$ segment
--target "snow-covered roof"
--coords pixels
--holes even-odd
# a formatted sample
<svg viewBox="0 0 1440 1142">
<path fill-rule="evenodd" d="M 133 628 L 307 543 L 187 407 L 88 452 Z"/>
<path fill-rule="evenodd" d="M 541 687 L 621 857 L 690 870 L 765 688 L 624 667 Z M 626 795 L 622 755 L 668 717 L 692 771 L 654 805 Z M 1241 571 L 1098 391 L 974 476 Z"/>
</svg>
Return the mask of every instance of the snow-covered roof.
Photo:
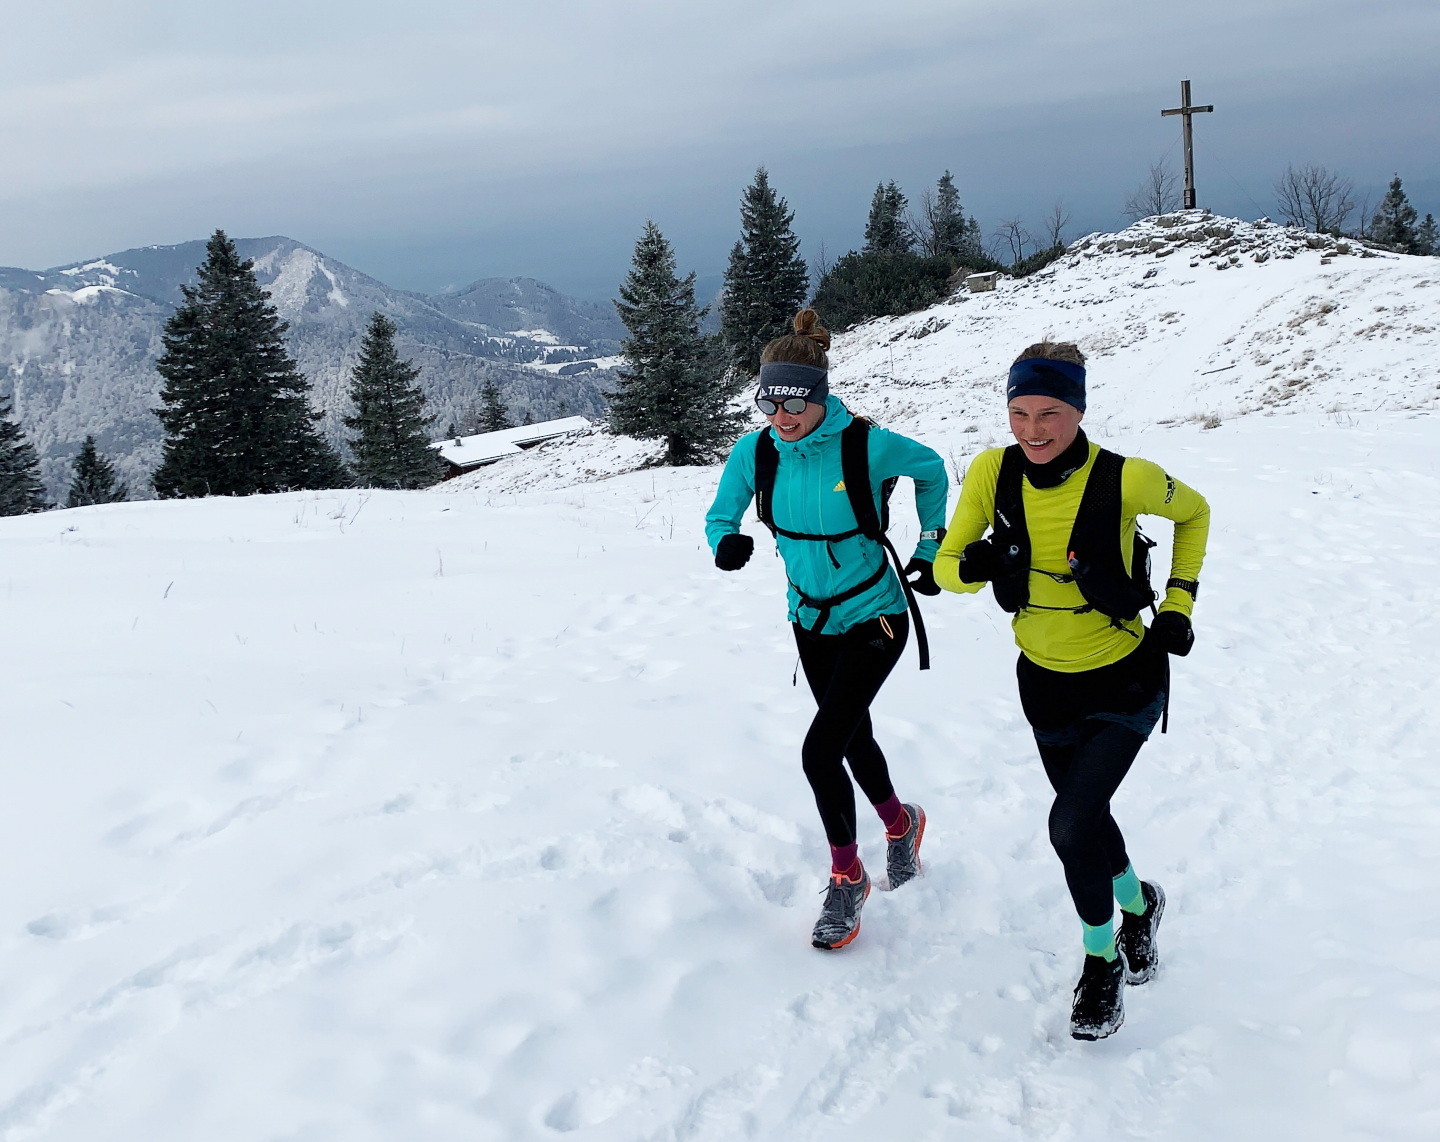
<svg viewBox="0 0 1440 1142">
<path fill-rule="evenodd" d="M 448 463 L 462 470 L 466 470 L 518 454 L 526 447 L 588 428 L 591 424 L 586 417 L 575 416 L 431 443 L 431 447 L 437 449 Z"/>
</svg>

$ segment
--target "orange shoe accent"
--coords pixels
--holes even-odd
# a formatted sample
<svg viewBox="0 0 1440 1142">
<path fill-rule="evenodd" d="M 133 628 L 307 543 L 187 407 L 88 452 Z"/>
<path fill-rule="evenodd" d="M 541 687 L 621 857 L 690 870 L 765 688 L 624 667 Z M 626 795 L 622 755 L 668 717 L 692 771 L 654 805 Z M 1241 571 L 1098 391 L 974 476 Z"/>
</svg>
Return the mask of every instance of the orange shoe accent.
<svg viewBox="0 0 1440 1142">
<path fill-rule="evenodd" d="M 835 944 L 830 945 L 822 950 L 838 950 L 846 946 L 857 937 L 861 928 L 861 923 L 857 921 L 855 928 L 842 940 Z M 865 895 L 862 899 L 862 907 L 871 892 L 872 885 L 867 883 Z M 843 878 L 839 874 L 835 874 L 835 879 L 844 879 L 851 883 L 856 883 L 856 881 Z"/>
</svg>

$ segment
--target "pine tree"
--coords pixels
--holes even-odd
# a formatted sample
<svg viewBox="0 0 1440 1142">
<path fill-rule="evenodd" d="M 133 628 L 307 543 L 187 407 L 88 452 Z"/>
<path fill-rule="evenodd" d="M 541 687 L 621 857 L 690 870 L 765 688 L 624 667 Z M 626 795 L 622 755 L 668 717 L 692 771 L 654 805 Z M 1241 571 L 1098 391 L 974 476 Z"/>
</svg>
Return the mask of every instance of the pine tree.
<svg viewBox="0 0 1440 1142">
<path fill-rule="evenodd" d="M 968 231 L 965 227 L 965 210 L 960 209 L 960 191 L 955 189 L 955 181 L 949 171 L 945 171 L 935 185 L 935 252 L 957 261 L 968 253 Z"/>
<path fill-rule="evenodd" d="M 87 435 L 73 465 L 72 478 L 65 507 L 71 508 L 124 501 L 128 499 L 128 486 L 122 483 L 117 484 L 113 465 L 103 456 L 98 453 L 94 436 Z"/>
<path fill-rule="evenodd" d="M 479 432 L 498 431 L 512 427 L 507 408 L 501 398 L 499 387 L 492 377 L 488 377 L 481 390 L 482 406 L 479 415 Z"/>
<path fill-rule="evenodd" d="M 256 280 L 253 261 L 241 261 L 233 242 L 219 229 L 209 241 L 197 286 L 181 286 L 184 302 L 166 322 L 163 354 L 156 366 L 165 382 L 157 415 L 166 433 L 161 464 L 151 479 L 160 497 L 257 494 L 293 489 L 343 486 L 349 479 L 338 456 L 316 433 L 317 414 L 308 404 L 309 384 L 287 352 L 283 337 L 288 328 Z"/>
<path fill-rule="evenodd" d="M 1404 253 L 1417 253 L 1416 233 L 1417 211 L 1410 203 L 1402 187 L 1402 179 L 1396 174 L 1372 221 L 1368 235 L 1373 241 Z"/>
<path fill-rule="evenodd" d="M 785 200 L 777 196 L 762 165 L 741 197 L 741 239 L 734 245 L 725 274 L 721 326 L 727 360 L 747 381 L 759 373 L 761 351 L 768 341 L 790 332 L 794 314 L 803 304 L 809 288 L 809 270 L 799 252 L 799 240 L 792 230 L 794 216 Z"/>
<path fill-rule="evenodd" d="M 615 432 L 645 439 L 663 439 L 667 448 L 661 462 L 671 465 L 705 464 L 736 438 L 745 416 L 730 405 L 733 398 L 746 381 L 725 367 L 719 338 L 702 335 L 699 325 L 706 312 L 697 306 L 694 295 L 695 273 L 679 280 L 672 248 L 652 220 L 635 246 L 631 270 L 621 287 L 615 308 L 630 334 L 620 345 L 628 367 L 619 371 L 619 390 L 608 394 L 610 423 Z"/>
<path fill-rule="evenodd" d="M 424 488 L 439 481 L 445 468 L 437 451 L 429 447 L 424 395 L 416 383 L 421 368 L 399 357 L 394 341 L 397 325 L 378 311 L 373 314 L 362 343 L 360 358 L 352 373 L 350 394 L 356 413 L 343 419 L 346 427 L 359 433 L 348 441 L 353 454 L 355 482 L 361 486 L 406 489 Z"/>
<path fill-rule="evenodd" d="M 1423 221 L 1416 230 L 1415 241 L 1415 253 L 1432 256 L 1440 255 L 1440 230 L 1432 214 L 1427 213 Z"/>
<path fill-rule="evenodd" d="M 862 252 L 878 254 L 911 253 L 914 247 L 914 239 L 905 217 L 909 201 L 892 179 L 888 184 L 878 184 L 873 196 L 869 216 L 864 234 L 865 242 Z"/>
<path fill-rule="evenodd" d="M 45 510 L 48 506 L 44 498 L 44 486 L 41 478 L 38 456 L 20 425 L 11 420 L 12 404 L 11 397 L 0 398 L 0 516 L 10 516 Z"/>
</svg>

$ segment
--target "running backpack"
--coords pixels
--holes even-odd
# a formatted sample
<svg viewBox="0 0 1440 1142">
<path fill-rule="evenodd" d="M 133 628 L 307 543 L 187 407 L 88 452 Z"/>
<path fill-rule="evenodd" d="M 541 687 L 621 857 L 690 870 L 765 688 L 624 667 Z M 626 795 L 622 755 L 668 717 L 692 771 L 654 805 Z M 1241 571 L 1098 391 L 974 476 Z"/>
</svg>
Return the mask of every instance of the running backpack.
<svg viewBox="0 0 1440 1142">
<path fill-rule="evenodd" d="M 778 525 L 773 518 L 772 501 L 780 456 L 770 428 L 763 430 L 756 439 L 755 462 L 755 490 L 757 517 L 774 535 L 800 541 L 823 542 L 833 566 L 840 568 L 832 543 L 859 535 L 879 543 L 894 563 L 915 628 L 920 670 L 929 670 L 928 640 L 919 608 L 911 586 L 902 573 L 903 563 L 887 536 L 889 521 L 889 500 L 899 477 L 890 477 L 881 483 L 880 507 L 877 512 L 870 475 L 867 439 L 872 422 L 857 416 L 840 432 L 842 476 L 848 498 L 857 526 L 841 533 L 815 534 L 792 532 Z M 826 599 L 812 599 L 790 581 L 803 606 L 816 610 L 818 615 L 810 630 L 821 633 L 834 607 L 866 592 L 882 581 L 888 571 L 889 563 L 882 553 L 882 561 L 874 573 L 850 589 Z"/>
<path fill-rule="evenodd" d="M 1078 614 L 1095 610 L 1111 618 L 1114 625 L 1134 620 L 1145 607 L 1153 607 L 1156 596 L 1150 581 L 1150 550 L 1156 543 L 1136 528 L 1128 571 L 1119 538 L 1122 512 L 1121 480 L 1125 458 L 1102 448 L 1096 457 L 1078 509 L 1067 548 L 1070 575 L 1042 572 L 1061 582 L 1075 582 L 1086 602 L 1078 608 L 1061 608 Z M 992 583 L 997 601 L 1006 612 L 1015 613 L 1030 605 L 1031 546 L 1026 524 L 1023 497 L 1023 455 L 1018 444 L 1005 449 L 997 482 L 993 542 L 1000 549 L 1003 571 Z"/>
</svg>

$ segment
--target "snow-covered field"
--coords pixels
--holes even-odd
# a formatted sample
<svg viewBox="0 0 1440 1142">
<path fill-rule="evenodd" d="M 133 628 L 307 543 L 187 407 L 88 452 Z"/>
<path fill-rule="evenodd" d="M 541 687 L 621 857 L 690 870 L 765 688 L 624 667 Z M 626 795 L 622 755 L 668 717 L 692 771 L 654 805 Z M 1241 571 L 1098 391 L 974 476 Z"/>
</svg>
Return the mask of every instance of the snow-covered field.
<svg viewBox="0 0 1440 1142">
<path fill-rule="evenodd" d="M 700 535 L 717 470 L 603 472 L 638 460 L 644 448 L 598 435 L 426 493 L 338 493 L 119 505 L 4 520 L 6 796 L 0 802 L 0 1138 L 193 1140 L 856 1139 L 1429 1139 L 1440 1135 L 1440 723 L 1434 678 L 1440 659 L 1440 427 L 1415 343 L 1410 411 L 1324 411 L 1303 394 L 1279 415 L 1121 428 L 1098 389 L 1090 417 L 1110 447 L 1156 459 L 1209 497 L 1215 516 L 1192 656 L 1177 665 L 1170 735 L 1152 738 L 1115 805 L 1140 872 L 1167 889 L 1162 978 L 1128 992 L 1125 1029 L 1098 1045 L 1067 1037 L 1080 931 L 1044 831 L 1049 792 L 1015 697 L 1009 630 L 988 597 L 925 601 L 936 668 L 919 674 L 910 649 L 877 703 L 877 726 L 902 796 L 927 807 L 926 877 L 868 902 L 861 938 L 837 955 L 808 947 L 828 854 L 797 758 L 812 700 L 789 682 L 795 662 L 770 540 L 738 575 L 715 571 Z M 884 344 L 872 325 L 836 347 L 855 388 L 874 401 L 969 399 L 929 370 L 911 391 L 863 378 Z M 927 420 L 931 443 L 961 464 L 999 423 L 975 414 Z M 1008 343 L 953 333 L 948 368 L 998 374 Z M 1212 276 L 1227 286 L 1292 266 L 1274 262 Z M 1005 289 L 944 308 L 956 317 L 1006 302 Z M 883 860 L 879 822 L 866 821 L 861 855 Z M 1192 412 L 1178 380 L 1162 420 Z M 902 511 L 895 538 L 908 551 L 916 524 Z"/>
</svg>

